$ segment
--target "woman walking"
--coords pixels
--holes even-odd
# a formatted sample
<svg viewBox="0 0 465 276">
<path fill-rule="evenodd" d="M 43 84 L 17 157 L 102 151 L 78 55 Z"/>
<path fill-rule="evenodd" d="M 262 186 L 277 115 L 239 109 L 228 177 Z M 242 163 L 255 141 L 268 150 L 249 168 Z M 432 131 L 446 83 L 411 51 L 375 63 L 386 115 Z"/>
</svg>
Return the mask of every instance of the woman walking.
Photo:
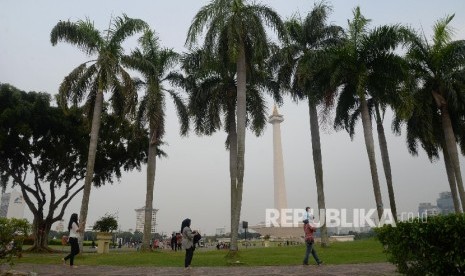
<svg viewBox="0 0 465 276">
<path fill-rule="evenodd" d="M 181 229 L 182 237 L 182 245 L 185 250 L 186 250 L 185 261 L 185 269 L 190 269 L 191 262 L 193 257 L 193 254 L 195 249 L 193 241 L 195 236 L 197 232 L 190 229 L 191 221 L 190 219 L 186 218 L 186 219 L 182 221 Z"/>
<path fill-rule="evenodd" d="M 79 250 L 78 239 L 79 235 L 78 232 L 80 232 L 78 220 L 78 215 L 75 213 L 73 213 L 70 218 L 68 226 L 69 234 L 69 242 L 71 246 L 71 251 L 69 255 L 62 259 L 64 265 L 69 258 L 70 262 L 70 266 L 73 268 L 78 267 L 74 265 L 74 259 L 75 255 L 79 254 Z"/>
</svg>

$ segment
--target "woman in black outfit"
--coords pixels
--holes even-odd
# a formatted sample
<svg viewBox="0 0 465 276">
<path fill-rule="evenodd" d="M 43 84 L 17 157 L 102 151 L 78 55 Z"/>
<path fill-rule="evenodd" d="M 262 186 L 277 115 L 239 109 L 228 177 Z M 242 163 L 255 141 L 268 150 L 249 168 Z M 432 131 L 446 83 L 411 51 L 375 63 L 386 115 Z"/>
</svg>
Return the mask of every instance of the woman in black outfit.
<svg viewBox="0 0 465 276">
<path fill-rule="evenodd" d="M 68 226 L 69 234 L 69 242 L 71 246 L 71 251 L 69 255 L 62 259 L 64 265 L 69 258 L 70 262 L 70 267 L 75 268 L 78 266 L 74 266 L 74 259 L 75 255 L 79 254 L 79 250 L 78 239 L 79 235 L 78 232 L 80 232 L 78 220 L 78 215 L 75 213 L 73 213 L 70 218 Z"/>
</svg>

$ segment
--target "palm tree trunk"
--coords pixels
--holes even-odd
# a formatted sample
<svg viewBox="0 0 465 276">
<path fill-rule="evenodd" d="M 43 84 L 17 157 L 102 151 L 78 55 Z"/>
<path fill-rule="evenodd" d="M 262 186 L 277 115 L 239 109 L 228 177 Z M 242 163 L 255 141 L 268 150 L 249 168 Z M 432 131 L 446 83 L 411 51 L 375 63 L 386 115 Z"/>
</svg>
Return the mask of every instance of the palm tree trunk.
<svg viewBox="0 0 465 276">
<path fill-rule="evenodd" d="M 236 119 L 234 115 L 236 112 L 236 96 L 235 94 L 228 108 L 229 109 L 228 113 L 230 114 L 229 118 L 229 129 L 228 133 L 229 147 L 229 175 L 231 182 L 231 225 L 234 224 L 233 220 L 234 216 L 232 215 L 232 211 L 234 208 L 236 201 L 236 192 L 237 170 L 237 140 Z"/>
<path fill-rule="evenodd" d="M 361 96 L 361 114 L 364 133 L 364 137 L 366 146 L 367 153 L 369 161 L 372 179 L 373 188 L 378 215 L 378 219 L 382 219 L 383 210 L 383 206 L 378 175 L 376 161 L 375 157 L 374 142 L 371 121 L 370 116 L 368 110 L 368 106 L 365 98 Z"/>
<path fill-rule="evenodd" d="M 236 192 L 237 170 L 237 139 L 236 120 L 234 116 L 230 116 L 229 129 L 228 136 L 229 134 L 229 155 L 230 159 L 229 163 L 230 169 L 231 194 L 231 224 L 232 226 L 234 223 L 234 217 L 232 213 L 232 210 L 234 210 L 237 199 L 236 198 Z M 229 114 L 235 114 L 235 94 L 234 97 L 234 101 L 229 108 Z"/>
<path fill-rule="evenodd" d="M 149 146 L 147 168 L 147 177 L 146 198 L 145 211 L 144 228 L 142 250 L 150 250 L 150 242 L 152 234 L 151 232 L 152 224 L 153 197 L 156 168 L 156 153 L 157 133 L 152 126 L 150 132 Z"/>
<path fill-rule="evenodd" d="M 319 127 L 318 116 L 317 111 L 316 104 L 309 99 L 308 101 L 309 107 L 310 126 L 312 145 L 313 159 L 317 190 L 317 197 L 319 214 L 322 215 L 322 209 L 325 213 L 326 208 L 325 205 L 325 199 L 324 190 L 322 158 Z M 321 243 L 322 247 L 327 247 L 329 243 L 326 222 L 321 227 Z M 322 219 L 320 216 L 320 222 Z"/>
<path fill-rule="evenodd" d="M 79 220 L 80 222 L 81 237 L 79 240 L 79 246 L 82 253 L 83 246 L 83 239 L 85 231 L 88 208 L 93 177 L 94 171 L 94 167 L 97 149 L 98 140 L 99 132 L 101 121 L 101 115 L 103 103 L 103 91 L 101 88 L 101 84 L 99 84 L 99 90 L 97 93 L 93 112 L 91 132 L 90 139 L 86 172 L 84 187 Z"/>
<path fill-rule="evenodd" d="M 234 208 L 232 211 L 231 238 L 231 242 L 230 251 L 237 251 L 238 249 L 237 243 L 238 235 L 238 230 L 241 210 L 244 172 L 245 139 L 246 121 L 246 63 L 244 46 L 242 41 L 239 51 L 237 62 L 237 180 L 235 189 Z"/>
<path fill-rule="evenodd" d="M 385 133 L 378 104 L 375 104 L 376 120 L 378 137 L 383 167 L 384 171 L 388 190 L 390 205 L 392 214 L 396 223 L 398 220 L 396 206 L 394 190 L 393 186 L 391 168 L 389 155 Z"/>
<path fill-rule="evenodd" d="M 447 147 L 444 140 L 442 140 L 442 144 L 444 161 L 449 184 L 450 185 L 451 193 L 454 205 L 454 209 L 457 214 L 462 213 L 460 205 L 460 202 L 457 189 L 453 167 L 451 163 L 449 154 L 447 150 Z"/>
<path fill-rule="evenodd" d="M 461 201 L 462 206 L 465 206 L 465 192 L 462 179 L 460 165 L 457 148 L 455 136 L 453 130 L 452 125 L 448 111 L 447 105 L 445 104 L 441 106 L 441 113 L 442 123 L 444 134 L 446 146 L 450 159 L 451 163 L 453 167 L 456 181 Z"/>
</svg>

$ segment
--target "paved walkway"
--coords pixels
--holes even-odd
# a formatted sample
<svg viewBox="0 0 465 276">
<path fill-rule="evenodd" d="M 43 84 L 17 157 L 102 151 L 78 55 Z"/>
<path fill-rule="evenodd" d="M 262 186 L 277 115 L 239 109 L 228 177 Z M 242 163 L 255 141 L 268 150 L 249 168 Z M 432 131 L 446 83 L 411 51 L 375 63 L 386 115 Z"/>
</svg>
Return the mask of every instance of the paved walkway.
<svg viewBox="0 0 465 276">
<path fill-rule="evenodd" d="M 374 263 L 370 264 L 327 265 L 318 266 L 313 265 L 305 266 L 271 266 L 249 267 L 194 267 L 187 271 L 183 268 L 175 267 L 132 267 L 110 266 L 80 266 L 76 268 L 70 268 L 69 266 L 59 265 L 16 264 L 13 269 L 25 273 L 24 275 L 129 275 L 133 276 L 138 275 L 168 275 L 172 276 L 177 275 L 239 275 L 243 276 L 270 275 L 363 275 L 401 275 L 397 273 L 394 265 L 387 263 Z M 27 272 L 36 272 L 37 274 L 30 274 Z M 5 268 L 7 267 L 1 267 L 0 270 Z"/>
</svg>

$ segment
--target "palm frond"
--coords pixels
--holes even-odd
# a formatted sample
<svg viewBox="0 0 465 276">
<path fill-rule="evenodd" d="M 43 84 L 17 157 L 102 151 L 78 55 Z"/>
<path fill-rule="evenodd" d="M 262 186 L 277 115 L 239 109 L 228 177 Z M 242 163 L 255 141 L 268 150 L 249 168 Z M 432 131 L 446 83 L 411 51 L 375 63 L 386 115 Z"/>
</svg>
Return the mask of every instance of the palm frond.
<svg viewBox="0 0 465 276">
<path fill-rule="evenodd" d="M 249 86 L 246 96 L 247 96 L 247 108 L 249 127 L 255 134 L 257 137 L 260 136 L 264 129 L 267 121 L 266 114 L 266 110 L 267 108 L 264 99 L 259 91 Z"/>
<path fill-rule="evenodd" d="M 189 129 L 189 118 L 188 111 L 185 104 L 183 99 L 176 92 L 167 90 L 169 91 L 166 91 L 171 95 L 174 104 L 177 111 L 179 122 L 181 126 L 180 131 L 181 135 L 185 135 L 188 133 Z"/>
<path fill-rule="evenodd" d="M 136 19 L 130 18 L 124 14 L 115 18 L 113 24 L 113 28 L 110 30 L 112 34 L 111 39 L 109 42 L 109 45 L 119 45 L 127 38 L 135 34 L 143 31 L 148 28 L 148 24 L 144 21 L 140 19 Z"/>
<path fill-rule="evenodd" d="M 286 29 L 284 24 L 279 14 L 269 7 L 268 6 L 255 3 L 254 5 L 250 5 L 246 10 L 253 14 L 260 16 L 260 18 L 263 18 L 265 25 L 275 31 L 281 41 L 286 42 L 288 38 Z M 248 27 L 253 27 L 252 25 Z M 259 26 L 254 26 L 257 27 Z"/>
<path fill-rule="evenodd" d="M 451 41 L 454 31 L 450 25 L 449 24 L 453 19 L 455 16 L 455 14 L 452 14 L 445 17 L 437 21 L 434 26 L 433 29 L 434 34 L 433 35 L 433 42 L 435 46 L 432 50 L 436 52 L 439 48 L 440 49 Z"/>
<path fill-rule="evenodd" d="M 84 21 L 79 21 L 76 23 L 68 21 L 59 21 L 53 28 L 50 35 L 50 41 L 54 47 L 59 41 L 64 41 L 77 46 L 80 49 L 88 55 L 96 53 L 103 43 L 102 37 L 99 32 L 95 28 L 92 22 L 88 18 Z"/>
<path fill-rule="evenodd" d="M 210 3 L 204 6 L 199 10 L 195 16 L 189 28 L 185 44 L 190 49 L 195 43 L 205 27 L 215 18 L 221 18 L 226 19 L 225 15 L 226 11 L 224 9 L 231 6 L 231 0 L 215 0 Z M 217 29 L 222 29 L 222 25 L 211 25 L 210 23 L 210 27 L 217 26 Z M 216 22 L 221 24 L 221 21 Z"/>
<path fill-rule="evenodd" d="M 87 63 L 83 63 L 77 67 L 66 76 L 61 84 L 60 83 L 58 98 L 58 105 L 66 109 L 67 107 L 67 103 L 70 102 L 74 106 L 78 106 L 82 101 L 85 96 L 86 90 L 94 75 L 96 71 L 95 66 L 87 67 Z"/>
</svg>

